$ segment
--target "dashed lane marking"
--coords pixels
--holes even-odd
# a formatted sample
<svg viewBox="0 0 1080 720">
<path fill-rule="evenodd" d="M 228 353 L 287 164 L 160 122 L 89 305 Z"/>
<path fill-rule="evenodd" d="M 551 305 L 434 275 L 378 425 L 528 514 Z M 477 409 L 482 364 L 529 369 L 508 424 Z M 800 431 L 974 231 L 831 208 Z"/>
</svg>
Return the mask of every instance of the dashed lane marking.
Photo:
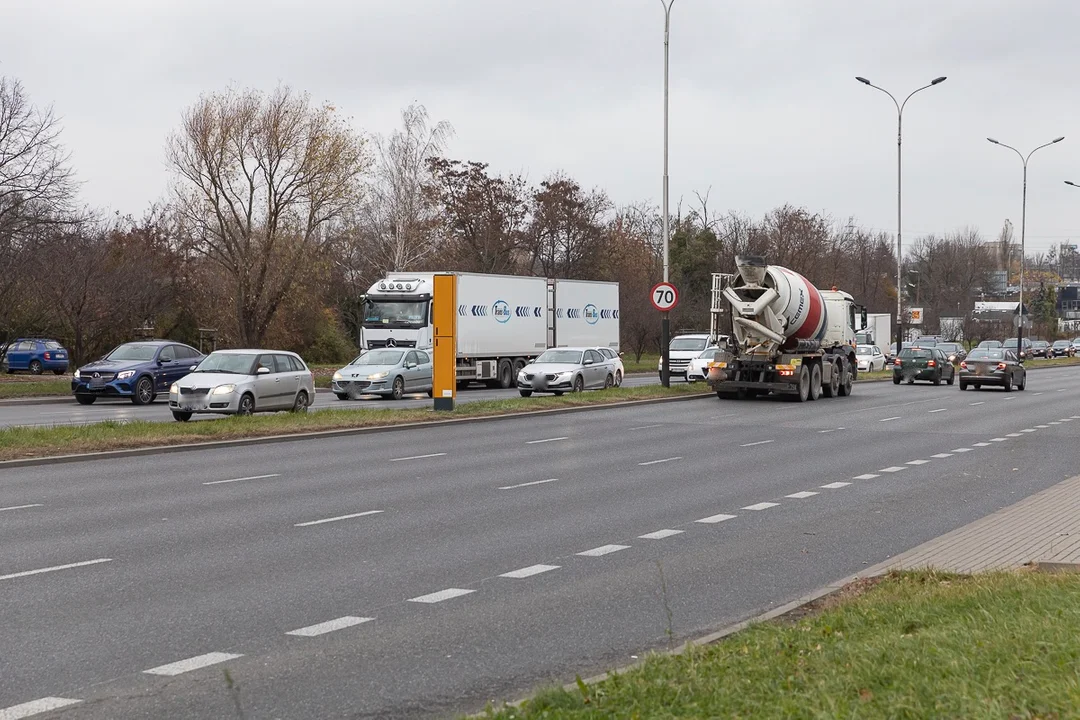
<svg viewBox="0 0 1080 720">
<path fill-rule="evenodd" d="M 929 414 L 937 413 L 946 411 L 948 409 L 946 408 L 939 408 L 941 409 L 937 409 L 929 411 L 928 410 Z"/>
<path fill-rule="evenodd" d="M 304 527 L 317 525 L 344 520 L 383 513 L 385 511 L 379 510 L 371 510 L 362 512 L 322 519 L 294 524 L 294 527 Z"/>
<path fill-rule="evenodd" d="M 638 426 L 629 428 L 630 431 L 635 431 L 663 427 L 663 424 L 649 424 L 651 425 Z"/>
<path fill-rule="evenodd" d="M 39 507 L 44 505 L 39 503 L 37 504 L 30 504 L 0 508 L 0 512 L 9 511 Z"/>
<path fill-rule="evenodd" d="M 996 438 L 991 438 L 991 442 L 1003 442 L 1007 440 L 1007 438 L 1003 437 L 998 437 Z"/>
<path fill-rule="evenodd" d="M 6 708 L 0 709 L 0 720 L 18 720 L 49 711 L 58 709 L 82 702 L 82 700 L 57 697 L 46 697 Z"/>
<path fill-rule="evenodd" d="M 881 422 L 887 422 L 899 419 L 902 417 L 898 416 L 894 416 L 894 417 L 885 418 L 878 421 Z"/>
<path fill-rule="evenodd" d="M 629 548 L 630 546 L 614 544 L 608 544 L 610 545 L 605 545 L 585 551 L 576 554 L 580 556 L 593 557 L 597 557 L 612 553 Z"/>
<path fill-rule="evenodd" d="M 646 539 L 662 539 L 683 533 L 685 531 L 673 529 L 664 529 L 638 536 L 639 538 Z"/>
<path fill-rule="evenodd" d="M 412 602 L 428 604 L 432 604 L 474 593 L 474 589 L 453 588 L 450 588 L 436 592 L 409 599 L 408 602 Z"/>
<path fill-rule="evenodd" d="M 1029 428 L 1021 430 L 1021 433 L 1032 433 L 1036 432 L 1036 429 L 1032 428 Z"/>
<path fill-rule="evenodd" d="M 784 496 L 788 498 L 799 499 L 803 499 L 815 496 L 820 493 L 812 491 L 802 491 Z"/>
<path fill-rule="evenodd" d="M 374 618 L 347 616 L 287 632 L 287 635 L 306 637 L 313 637 L 365 623 L 373 620 Z"/>
<path fill-rule="evenodd" d="M 971 452 L 973 448 L 956 448 L 958 449 L 954 449 L 950 452 L 957 453 L 962 453 Z"/>
<path fill-rule="evenodd" d="M 852 479 L 859 480 L 866 480 L 875 479 L 881 476 L 878 474 L 870 473 L 866 473 L 855 477 Z"/>
<path fill-rule="evenodd" d="M 727 514 L 719 514 L 700 519 L 694 522 L 706 524 L 713 524 L 729 520 L 735 518 L 735 515 Z"/>
<path fill-rule="evenodd" d="M 844 482 L 834 482 L 820 486 L 821 488 L 830 489 L 839 489 L 850 485 L 852 483 Z"/>
<path fill-rule="evenodd" d="M 395 458 L 390 459 L 389 462 L 396 462 L 423 459 L 446 456 L 446 452 L 442 452 L 438 453 L 433 453 L 420 455 Z"/>
<path fill-rule="evenodd" d="M 229 479 L 204 482 L 202 484 L 207 486 L 212 485 L 233 483 L 246 481 L 257 480 L 280 477 L 280 474 L 276 473 L 272 474 L 268 474 Z"/>
<path fill-rule="evenodd" d="M 980 405 L 985 404 L 985 401 L 977 401 L 979 402 L 974 402 L 968 404 L 971 406 L 976 406 Z"/>
<path fill-rule="evenodd" d="M 169 676 L 174 676 L 224 662 L 242 657 L 243 655 L 217 652 L 213 652 L 190 658 L 143 671 L 146 674 Z"/>
<path fill-rule="evenodd" d="M 779 503 L 769 502 L 761 502 L 741 508 L 744 510 L 748 510 L 759 511 L 768 509 L 779 505 Z"/>
<path fill-rule="evenodd" d="M 62 565 L 43 568 L 13 573 L 5 575 L 0 575 L 0 581 L 30 576 L 64 570 L 111 562 L 112 558 L 101 558 L 93 560 L 84 561 Z"/>
<path fill-rule="evenodd" d="M 647 466 L 681 460 L 682 458 L 681 456 L 673 457 L 637 463 L 640 466 Z"/>
<path fill-rule="evenodd" d="M 542 564 L 538 564 L 502 574 L 498 577 L 520 579 L 529 577 L 554 570 L 559 569 L 560 566 Z"/>
<path fill-rule="evenodd" d="M 939 453 L 934 455 L 930 457 L 937 459 L 943 459 L 948 458 L 953 456 L 953 454 L 951 453 Z"/>
<path fill-rule="evenodd" d="M 764 440 L 762 441 L 752 442 L 750 443 L 742 444 L 741 447 L 749 447 L 767 444 L 775 442 L 774 440 Z"/>
<path fill-rule="evenodd" d="M 549 479 L 526 482 L 514 485 L 498 487 L 498 489 L 503 490 L 513 489 L 550 483 L 558 481 L 554 478 Z"/>
<path fill-rule="evenodd" d="M 527 441 L 526 444 L 540 444 L 567 440 L 570 439 L 566 436 L 560 436 L 562 437 L 557 437 L 537 440 Z"/>
<path fill-rule="evenodd" d="M 920 465 L 927 464 L 931 461 L 923 459 L 919 459 L 915 460 L 909 461 L 904 464 L 908 465 Z"/>
<path fill-rule="evenodd" d="M 900 466 L 892 466 L 882 469 L 878 472 L 889 473 L 893 473 L 902 471 L 907 468 Z"/>
</svg>

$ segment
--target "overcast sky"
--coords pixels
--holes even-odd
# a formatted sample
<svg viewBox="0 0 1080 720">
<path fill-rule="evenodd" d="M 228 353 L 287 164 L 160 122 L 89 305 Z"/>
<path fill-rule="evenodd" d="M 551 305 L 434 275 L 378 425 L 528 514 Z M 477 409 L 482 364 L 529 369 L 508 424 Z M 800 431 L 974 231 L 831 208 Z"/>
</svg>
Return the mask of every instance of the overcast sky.
<svg viewBox="0 0 1080 720">
<path fill-rule="evenodd" d="M 164 140 L 199 93 L 235 86 L 272 90 L 280 81 L 336 105 L 367 133 L 392 131 L 402 106 L 417 101 L 456 128 L 448 156 L 488 162 L 497 172 L 524 172 L 534 181 L 561 169 L 586 186 L 603 187 L 617 203 L 662 199 L 663 12 L 660 0 L 252 0 L 4 0 L 0 18 L 0 73 L 20 79 L 36 103 L 52 105 L 63 120 L 63 134 L 88 203 L 136 215 L 169 192 Z M 1080 177 L 1080 103 L 1074 79 L 1080 60 L 1080 3 L 1070 0 L 812 0 L 674 0 L 670 55 L 670 165 L 672 208 L 711 188 L 710 211 L 734 209 L 758 216 L 785 201 L 893 233 L 896 226 L 896 109 L 886 95 L 854 81 L 858 74 L 902 97 L 941 74 L 949 80 L 914 97 L 904 111 L 904 237 L 974 226 L 992 238 L 1008 217 L 1020 232 L 1022 164 L 1014 153 L 986 142 L 987 135 L 1026 151 L 1063 134 L 1066 141 L 1039 151 L 1029 163 L 1028 252 L 1080 236 L 1080 191 L 1062 182 Z"/>
</svg>

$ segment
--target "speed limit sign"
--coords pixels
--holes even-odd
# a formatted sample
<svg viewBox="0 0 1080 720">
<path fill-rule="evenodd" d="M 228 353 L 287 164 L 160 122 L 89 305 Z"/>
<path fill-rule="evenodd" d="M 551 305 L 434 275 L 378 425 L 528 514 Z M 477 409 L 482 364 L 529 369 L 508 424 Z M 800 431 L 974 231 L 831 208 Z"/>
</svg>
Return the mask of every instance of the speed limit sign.
<svg viewBox="0 0 1080 720">
<path fill-rule="evenodd" d="M 672 310 L 678 303 L 678 292 L 673 284 L 666 282 L 661 282 L 653 287 L 650 294 L 650 300 L 656 309 L 663 312 Z"/>
</svg>

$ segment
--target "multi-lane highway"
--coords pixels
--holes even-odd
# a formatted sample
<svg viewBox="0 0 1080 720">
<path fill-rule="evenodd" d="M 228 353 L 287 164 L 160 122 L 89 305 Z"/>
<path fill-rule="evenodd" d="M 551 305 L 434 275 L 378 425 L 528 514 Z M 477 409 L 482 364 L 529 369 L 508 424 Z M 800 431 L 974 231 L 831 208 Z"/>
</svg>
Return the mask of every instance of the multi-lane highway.
<svg viewBox="0 0 1080 720">
<path fill-rule="evenodd" d="M 785 602 L 1077 474 L 1075 440 L 1080 423 L 1080 367 L 1033 372 L 1026 392 L 961 391 L 956 387 L 859 385 L 851 398 L 799 403 L 765 400 L 740 403 L 708 397 L 683 402 L 397 431 L 373 435 L 0 470 L 0 715 L 62 706 L 63 718 L 329 718 L 450 716 L 543 684 L 606 669 Z"/>
</svg>

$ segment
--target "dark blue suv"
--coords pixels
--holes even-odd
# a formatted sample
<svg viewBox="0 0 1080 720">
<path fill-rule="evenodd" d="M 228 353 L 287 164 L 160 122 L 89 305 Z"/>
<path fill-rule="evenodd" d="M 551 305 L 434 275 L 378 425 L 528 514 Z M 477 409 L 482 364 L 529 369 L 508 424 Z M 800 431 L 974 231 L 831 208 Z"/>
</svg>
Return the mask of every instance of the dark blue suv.
<svg viewBox="0 0 1080 720">
<path fill-rule="evenodd" d="M 51 371 L 59 376 L 68 370 L 69 358 L 67 350 L 58 342 L 52 339 L 34 338 L 18 338 L 7 345 L 2 357 L 3 365 L 8 373 L 19 371 L 28 371 L 33 374 L 39 375 L 47 371 Z"/>
<path fill-rule="evenodd" d="M 100 360 L 90 363 L 79 368 L 74 374 L 71 386 L 76 400 L 83 405 L 90 405 L 99 397 L 115 397 L 130 398 L 135 405 L 150 404 L 159 393 L 167 396 L 171 384 L 188 374 L 204 357 L 198 350 L 185 344 L 161 340 L 149 340 L 126 343 L 117 347 Z"/>
</svg>

